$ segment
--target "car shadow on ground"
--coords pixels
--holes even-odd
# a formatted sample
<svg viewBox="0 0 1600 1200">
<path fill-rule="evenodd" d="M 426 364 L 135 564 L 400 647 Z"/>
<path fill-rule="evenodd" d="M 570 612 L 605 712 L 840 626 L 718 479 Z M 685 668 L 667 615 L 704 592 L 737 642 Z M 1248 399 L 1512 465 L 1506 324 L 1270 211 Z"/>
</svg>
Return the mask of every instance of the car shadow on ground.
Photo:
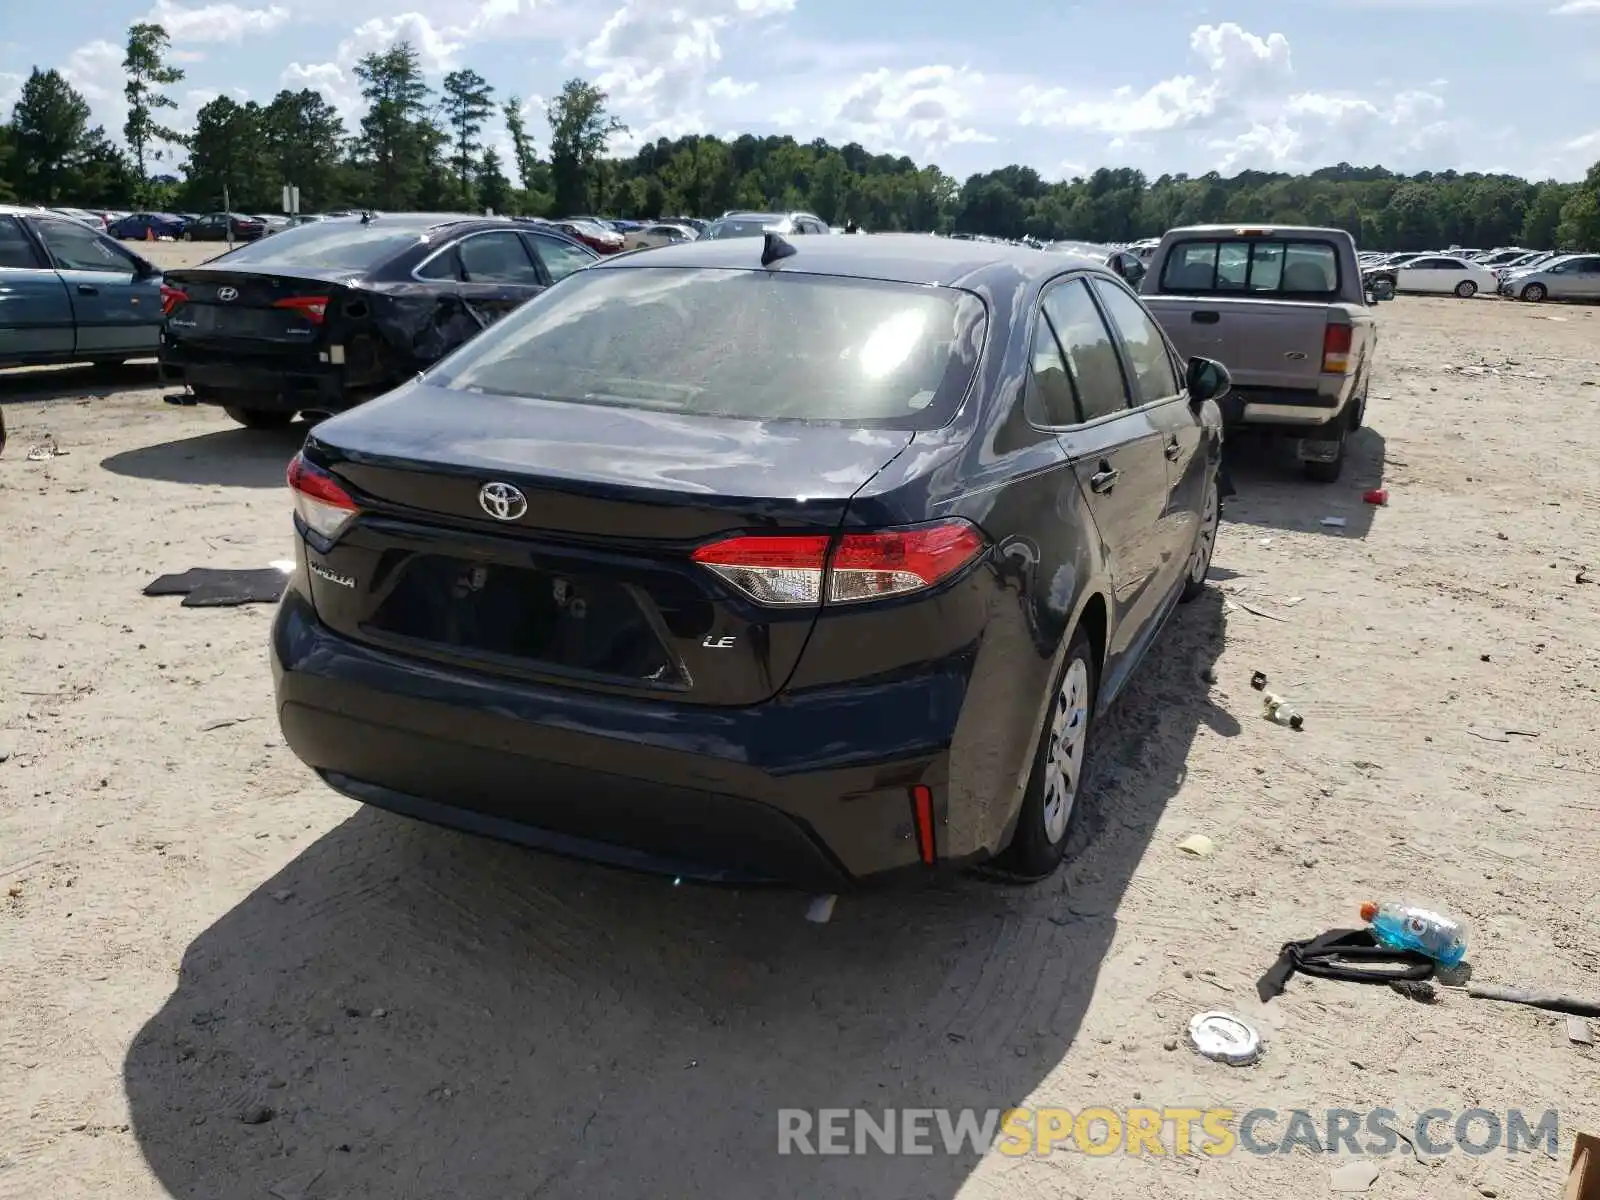
<svg viewBox="0 0 1600 1200">
<path fill-rule="evenodd" d="M 1118 927 L 1117 908 L 1167 803 L 1181 784 L 1197 727 L 1239 732 L 1202 681 L 1223 646 L 1222 596 L 1214 589 L 1178 612 L 1095 738 L 1092 798 L 1074 835 L 1079 853 L 1054 879 L 1014 888 L 966 877 L 842 897 L 829 925 L 803 920 L 807 898 L 789 891 L 690 887 L 552 858 L 362 809 L 322 837 L 191 942 L 172 996 L 135 1037 L 124 1064 L 132 1127 L 146 1160 L 170 1195 L 325 1197 L 463 1196 L 954 1197 L 977 1164 L 975 1154 L 841 1157 L 778 1155 L 780 1108 L 1005 1108 L 1025 1101 L 1073 1043 Z"/>
<path fill-rule="evenodd" d="M 284 486 L 288 462 L 301 447 L 311 425 L 300 420 L 282 430 L 254 430 L 236 427 L 124 451 L 102 459 L 101 467 L 116 474 L 169 482 L 264 488 Z"/>
<path fill-rule="evenodd" d="M 1385 439 L 1378 430 L 1366 426 L 1350 435 L 1346 448 L 1346 460 L 1340 479 L 1331 485 L 1307 480 L 1295 458 L 1293 441 L 1231 432 L 1225 449 L 1225 464 L 1237 493 L 1225 503 L 1223 518 L 1229 522 L 1349 538 L 1366 538 L 1372 530 L 1376 507 L 1363 501 L 1364 492 L 1383 487 L 1386 467 Z M 1343 519 L 1343 526 L 1322 524 L 1325 518 Z"/>
<path fill-rule="evenodd" d="M 60 400 L 94 399 L 129 390 L 148 390 L 160 386 L 155 359 L 131 361 L 117 366 L 73 365 L 56 367 L 0 369 L 0 404 Z"/>
</svg>

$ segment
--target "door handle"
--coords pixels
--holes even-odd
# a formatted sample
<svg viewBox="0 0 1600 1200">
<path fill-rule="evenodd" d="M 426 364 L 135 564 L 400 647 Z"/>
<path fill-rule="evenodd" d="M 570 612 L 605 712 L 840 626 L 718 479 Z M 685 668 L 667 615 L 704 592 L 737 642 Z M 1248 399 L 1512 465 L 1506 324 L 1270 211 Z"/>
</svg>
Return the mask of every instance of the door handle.
<svg viewBox="0 0 1600 1200">
<path fill-rule="evenodd" d="M 1170 461 L 1176 461 L 1180 455 L 1181 449 L 1179 440 L 1175 436 L 1167 442 L 1164 448 L 1165 457 Z"/>
<path fill-rule="evenodd" d="M 1109 493 L 1114 487 L 1121 471 L 1112 468 L 1106 463 L 1102 462 L 1101 469 L 1089 479 L 1091 490 L 1098 494 Z"/>
<path fill-rule="evenodd" d="M 99 288 L 93 285 L 80 283 L 75 287 L 78 293 L 84 295 L 99 295 Z"/>
<path fill-rule="evenodd" d="M 1220 314 L 1214 311 L 1199 310 L 1191 312 L 1191 318 L 1192 322 L 1200 324 L 1217 324 L 1220 320 Z"/>
</svg>

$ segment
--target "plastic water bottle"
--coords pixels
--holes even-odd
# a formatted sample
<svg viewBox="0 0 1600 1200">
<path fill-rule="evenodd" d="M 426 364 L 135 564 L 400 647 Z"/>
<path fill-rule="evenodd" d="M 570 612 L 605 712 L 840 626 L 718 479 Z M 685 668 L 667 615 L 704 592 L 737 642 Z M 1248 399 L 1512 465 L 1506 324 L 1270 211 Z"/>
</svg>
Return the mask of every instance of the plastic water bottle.
<svg viewBox="0 0 1600 1200">
<path fill-rule="evenodd" d="M 1455 967 L 1465 957 L 1467 946 L 1467 929 L 1464 922 L 1435 907 L 1398 900 L 1381 903 L 1365 901 L 1360 908 L 1361 918 L 1368 922 L 1376 939 L 1390 948 L 1416 951 L 1447 967 Z"/>
<path fill-rule="evenodd" d="M 1267 692 L 1263 696 L 1265 713 L 1270 720 L 1298 731 L 1303 727 L 1303 718 L 1287 699 L 1277 693 Z"/>
</svg>

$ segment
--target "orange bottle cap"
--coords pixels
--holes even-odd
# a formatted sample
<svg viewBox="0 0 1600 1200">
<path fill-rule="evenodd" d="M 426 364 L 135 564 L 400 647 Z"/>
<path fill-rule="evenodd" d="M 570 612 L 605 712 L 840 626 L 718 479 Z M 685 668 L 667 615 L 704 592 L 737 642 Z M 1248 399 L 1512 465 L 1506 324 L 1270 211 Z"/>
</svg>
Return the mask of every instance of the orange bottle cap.
<svg viewBox="0 0 1600 1200">
<path fill-rule="evenodd" d="M 1378 904 L 1369 900 L 1363 902 L 1360 907 L 1360 915 L 1362 920 L 1370 922 L 1377 915 L 1379 908 Z"/>
</svg>

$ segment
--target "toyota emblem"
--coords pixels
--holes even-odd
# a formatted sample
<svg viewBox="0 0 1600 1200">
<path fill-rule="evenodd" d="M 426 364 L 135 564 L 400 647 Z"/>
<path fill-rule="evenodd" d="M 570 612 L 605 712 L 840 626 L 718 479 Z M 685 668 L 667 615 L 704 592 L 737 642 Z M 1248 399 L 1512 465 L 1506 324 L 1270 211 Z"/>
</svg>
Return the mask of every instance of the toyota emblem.
<svg viewBox="0 0 1600 1200">
<path fill-rule="evenodd" d="M 528 505 L 525 494 L 515 486 L 502 482 L 490 482 L 480 487 L 479 498 L 480 507 L 491 517 L 500 521 L 516 521 L 527 513 Z"/>
<path fill-rule="evenodd" d="M 217 295 L 218 299 L 223 302 L 231 302 L 237 299 L 238 293 L 237 289 L 230 286 L 219 288 Z"/>
</svg>

